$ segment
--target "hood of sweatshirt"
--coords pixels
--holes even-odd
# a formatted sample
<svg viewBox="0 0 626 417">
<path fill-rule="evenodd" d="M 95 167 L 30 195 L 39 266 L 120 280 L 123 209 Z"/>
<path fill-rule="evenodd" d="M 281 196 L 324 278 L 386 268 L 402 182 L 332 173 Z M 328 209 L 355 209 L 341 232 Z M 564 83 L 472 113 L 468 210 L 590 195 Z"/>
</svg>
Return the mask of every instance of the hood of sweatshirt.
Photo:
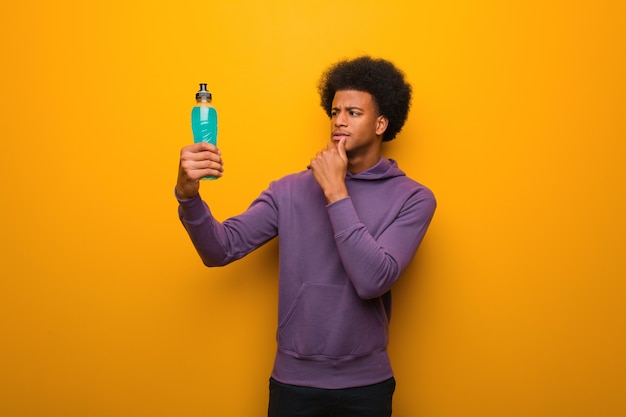
<svg viewBox="0 0 626 417">
<path fill-rule="evenodd" d="M 398 166 L 395 160 L 384 158 L 386 157 L 381 157 L 377 164 L 367 170 L 354 174 L 347 172 L 346 179 L 365 180 L 377 180 L 391 178 L 406 175 Z"/>
</svg>

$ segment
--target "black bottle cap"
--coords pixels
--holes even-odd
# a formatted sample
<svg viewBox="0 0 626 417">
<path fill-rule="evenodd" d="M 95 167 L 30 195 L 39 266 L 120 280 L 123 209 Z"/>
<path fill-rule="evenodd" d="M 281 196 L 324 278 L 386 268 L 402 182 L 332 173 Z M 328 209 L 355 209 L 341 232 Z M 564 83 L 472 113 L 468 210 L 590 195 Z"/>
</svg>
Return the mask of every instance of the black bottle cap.
<svg viewBox="0 0 626 417">
<path fill-rule="evenodd" d="M 207 84 L 206 83 L 202 83 L 198 85 L 200 85 L 200 89 L 196 94 L 196 100 L 203 99 L 211 100 L 212 96 L 210 92 L 206 89 Z"/>
</svg>

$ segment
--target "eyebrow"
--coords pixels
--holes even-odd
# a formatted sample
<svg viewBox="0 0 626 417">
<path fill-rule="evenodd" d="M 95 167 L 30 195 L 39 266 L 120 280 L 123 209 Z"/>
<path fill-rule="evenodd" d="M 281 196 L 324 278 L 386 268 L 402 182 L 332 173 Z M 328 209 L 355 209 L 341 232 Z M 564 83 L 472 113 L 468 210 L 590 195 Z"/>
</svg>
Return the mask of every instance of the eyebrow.
<svg viewBox="0 0 626 417">
<path fill-rule="evenodd" d="M 363 108 L 356 106 L 349 106 L 345 108 L 345 109 L 349 111 L 354 110 L 358 110 L 363 111 Z M 331 111 L 332 110 L 341 110 L 341 108 L 339 107 L 332 107 Z"/>
</svg>

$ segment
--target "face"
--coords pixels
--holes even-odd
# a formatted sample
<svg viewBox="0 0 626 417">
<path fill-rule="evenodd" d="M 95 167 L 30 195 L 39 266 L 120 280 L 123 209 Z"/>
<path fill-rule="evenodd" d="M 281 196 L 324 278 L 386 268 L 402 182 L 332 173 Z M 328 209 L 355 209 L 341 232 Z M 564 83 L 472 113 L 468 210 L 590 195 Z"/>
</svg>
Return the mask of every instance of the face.
<svg viewBox="0 0 626 417">
<path fill-rule="evenodd" d="M 377 106 L 371 94 L 366 92 L 354 90 L 341 90 L 336 92 L 333 100 L 331 112 L 331 140 L 336 143 L 345 138 L 345 147 L 348 154 L 367 154 L 372 153 L 379 154 L 383 134 L 387 126 L 387 118 L 379 114 Z"/>
</svg>

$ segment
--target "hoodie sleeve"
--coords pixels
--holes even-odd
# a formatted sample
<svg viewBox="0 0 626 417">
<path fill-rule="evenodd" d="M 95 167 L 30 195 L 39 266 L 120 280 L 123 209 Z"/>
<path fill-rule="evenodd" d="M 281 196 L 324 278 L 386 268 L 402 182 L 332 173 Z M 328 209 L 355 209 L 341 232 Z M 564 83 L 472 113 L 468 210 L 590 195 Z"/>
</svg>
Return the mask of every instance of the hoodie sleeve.
<svg viewBox="0 0 626 417">
<path fill-rule="evenodd" d="M 277 235 L 277 211 L 270 192 L 265 190 L 250 206 L 246 211 L 239 215 L 230 218 L 221 223 L 214 218 L 208 206 L 199 195 L 187 200 L 178 199 L 179 203 L 179 217 L 200 257 L 206 266 L 222 266 L 241 258 L 270 240 Z"/>
<path fill-rule="evenodd" d="M 366 299 L 378 297 L 389 291 L 402 272 L 409 264 L 420 244 L 430 223 L 436 207 L 436 201 L 431 191 L 422 187 L 407 199 L 395 219 L 376 240 L 359 218 L 350 197 L 337 201 L 327 207 L 334 233 L 335 241 L 344 267 L 359 297 Z"/>
</svg>

